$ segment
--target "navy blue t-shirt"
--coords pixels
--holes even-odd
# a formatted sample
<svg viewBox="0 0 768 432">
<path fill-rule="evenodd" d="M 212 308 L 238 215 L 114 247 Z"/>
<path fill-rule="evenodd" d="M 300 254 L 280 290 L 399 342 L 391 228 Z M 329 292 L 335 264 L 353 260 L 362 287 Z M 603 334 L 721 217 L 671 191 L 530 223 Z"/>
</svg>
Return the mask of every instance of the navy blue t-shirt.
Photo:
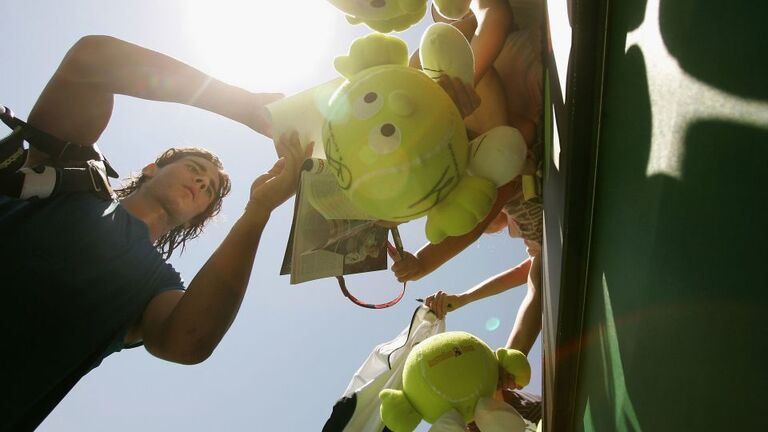
<svg viewBox="0 0 768 432">
<path fill-rule="evenodd" d="M 79 379 L 108 355 L 123 348 L 122 341 L 129 326 L 138 320 L 150 300 L 160 292 L 183 288 L 181 277 L 162 257 L 151 243 L 147 226 L 131 215 L 116 202 L 102 200 L 92 193 L 74 193 L 43 200 L 21 200 L 0 196 L 0 322 L 4 331 L 0 361 L 0 380 L 7 403 L 1 404 L 0 430 L 10 427 L 16 429 L 41 421 Z"/>
</svg>

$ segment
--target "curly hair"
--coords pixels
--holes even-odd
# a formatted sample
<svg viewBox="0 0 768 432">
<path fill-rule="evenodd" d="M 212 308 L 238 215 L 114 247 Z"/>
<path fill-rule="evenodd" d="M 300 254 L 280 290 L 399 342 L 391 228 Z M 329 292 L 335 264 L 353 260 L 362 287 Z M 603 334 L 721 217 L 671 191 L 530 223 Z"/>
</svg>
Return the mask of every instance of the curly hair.
<svg viewBox="0 0 768 432">
<path fill-rule="evenodd" d="M 183 253 L 187 241 L 198 237 L 202 232 L 205 224 L 220 212 L 223 199 L 231 191 L 231 182 L 229 177 L 223 170 L 223 166 L 219 158 L 211 152 L 201 148 L 171 148 L 159 156 L 154 163 L 159 167 L 163 167 L 187 157 L 194 156 L 210 161 L 219 171 L 219 185 L 213 200 L 203 212 L 196 216 L 186 224 L 177 226 L 163 235 L 155 241 L 155 246 L 165 259 L 169 258 L 175 249 L 180 246 Z M 140 188 L 148 179 L 147 175 L 143 174 L 126 179 L 122 187 L 115 190 L 116 195 L 121 200 Z"/>
</svg>

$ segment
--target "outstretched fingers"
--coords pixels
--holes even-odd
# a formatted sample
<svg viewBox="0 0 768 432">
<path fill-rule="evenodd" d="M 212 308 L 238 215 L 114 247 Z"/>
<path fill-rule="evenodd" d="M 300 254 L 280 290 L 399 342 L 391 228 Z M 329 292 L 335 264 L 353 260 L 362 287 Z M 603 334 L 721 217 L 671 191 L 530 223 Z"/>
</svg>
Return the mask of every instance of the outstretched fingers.
<svg viewBox="0 0 768 432">
<path fill-rule="evenodd" d="M 285 158 L 279 158 L 272 167 L 265 173 L 256 178 L 253 183 L 253 187 L 258 187 L 264 184 L 268 181 L 274 178 L 284 171 L 285 165 Z"/>
<path fill-rule="evenodd" d="M 300 170 L 306 154 L 311 151 L 311 144 L 306 150 L 301 148 L 297 132 L 293 131 L 281 135 L 275 144 L 281 157 L 268 172 L 258 177 L 253 183 L 251 189 L 251 203 L 257 203 L 261 207 L 270 211 L 284 202 L 294 194 L 297 187 Z"/>
<path fill-rule="evenodd" d="M 425 305 L 431 309 L 435 314 L 438 319 L 443 319 L 447 312 L 446 298 L 447 294 L 441 290 L 429 296 L 425 300 Z"/>
</svg>

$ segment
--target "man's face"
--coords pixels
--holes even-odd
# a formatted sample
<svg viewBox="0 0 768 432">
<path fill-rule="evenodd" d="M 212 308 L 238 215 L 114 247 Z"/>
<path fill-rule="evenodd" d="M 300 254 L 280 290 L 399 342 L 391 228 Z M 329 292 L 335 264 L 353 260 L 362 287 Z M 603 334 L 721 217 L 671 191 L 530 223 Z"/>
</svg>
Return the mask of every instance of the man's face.
<svg viewBox="0 0 768 432">
<path fill-rule="evenodd" d="M 204 158 L 195 156 L 188 156 L 162 167 L 152 164 L 146 167 L 143 172 L 150 177 L 142 187 L 147 188 L 146 193 L 160 204 L 166 212 L 173 223 L 177 225 L 185 224 L 205 211 L 214 200 L 218 198 L 217 194 L 219 189 L 220 172 L 214 164 Z"/>
</svg>

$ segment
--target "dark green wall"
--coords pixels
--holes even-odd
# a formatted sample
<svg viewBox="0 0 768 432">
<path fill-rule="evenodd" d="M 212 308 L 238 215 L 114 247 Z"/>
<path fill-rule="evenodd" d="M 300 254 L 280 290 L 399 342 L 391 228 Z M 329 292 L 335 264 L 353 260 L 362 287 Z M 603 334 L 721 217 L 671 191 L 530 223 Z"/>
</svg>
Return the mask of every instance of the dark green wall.
<svg viewBox="0 0 768 432">
<path fill-rule="evenodd" d="M 764 108 L 768 102 L 768 7 L 765 2 L 726 2 L 683 0 L 661 1 L 657 16 L 645 16 L 647 5 L 645 1 L 626 0 L 609 2 L 608 37 L 593 219 L 576 402 L 575 429 L 602 431 L 647 431 L 766 430 L 768 426 L 768 281 L 768 116 Z M 648 170 L 651 147 L 662 145 L 672 133 L 660 124 L 670 119 L 679 120 L 695 106 L 704 106 L 720 98 L 733 103 L 683 121 L 667 155 L 677 168 L 675 172 Z M 666 90 L 664 99 L 653 99 L 659 83 L 652 80 L 671 64 L 707 92 L 686 93 L 684 85 Z M 627 34 L 650 20 L 658 20 L 659 38 L 672 60 L 643 45 L 627 47 Z"/>
</svg>

